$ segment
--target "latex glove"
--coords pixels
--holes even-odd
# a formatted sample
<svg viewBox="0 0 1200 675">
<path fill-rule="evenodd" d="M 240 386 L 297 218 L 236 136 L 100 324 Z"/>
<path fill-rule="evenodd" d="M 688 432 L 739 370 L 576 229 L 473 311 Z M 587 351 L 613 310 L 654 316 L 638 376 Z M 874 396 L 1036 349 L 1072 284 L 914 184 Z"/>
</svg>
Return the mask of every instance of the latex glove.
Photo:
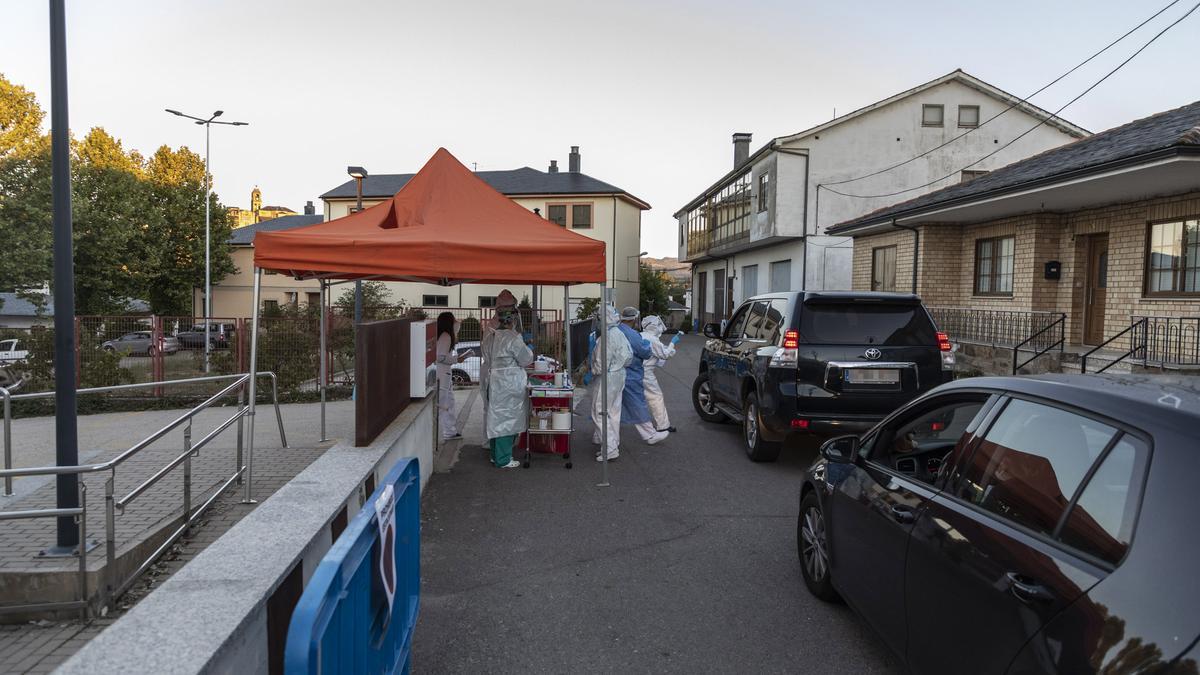
<svg viewBox="0 0 1200 675">
<path fill-rule="evenodd" d="M 672 346 L 673 345 L 677 345 L 681 340 L 682 332 L 677 332 L 670 342 Z"/>
</svg>

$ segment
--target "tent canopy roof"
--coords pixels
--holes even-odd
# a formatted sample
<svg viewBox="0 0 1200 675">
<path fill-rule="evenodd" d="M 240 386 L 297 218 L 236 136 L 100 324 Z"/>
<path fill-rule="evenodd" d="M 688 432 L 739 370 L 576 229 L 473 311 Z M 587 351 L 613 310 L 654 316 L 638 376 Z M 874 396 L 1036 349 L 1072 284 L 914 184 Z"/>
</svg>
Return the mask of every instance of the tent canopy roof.
<svg viewBox="0 0 1200 675">
<path fill-rule="evenodd" d="M 420 282 L 447 285 L 458 283 L 537 284 L 605 283 L 605 243 L 567 230 L 532 213 L 484 183 L 442 147 L 393 198 L 349 216 L 306 227 L 276 232 L 259 232 L 255 239 L 255 267 L 303 278 L 366 279 Z"/>
</svg>

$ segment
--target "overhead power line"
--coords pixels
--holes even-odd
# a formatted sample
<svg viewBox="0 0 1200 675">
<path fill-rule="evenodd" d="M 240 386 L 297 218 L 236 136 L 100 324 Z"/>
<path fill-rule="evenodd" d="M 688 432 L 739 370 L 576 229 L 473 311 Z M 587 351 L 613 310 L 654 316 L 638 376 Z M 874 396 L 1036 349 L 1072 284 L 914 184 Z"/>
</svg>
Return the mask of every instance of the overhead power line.
<svg viewBox="0 0 1200 675">
<path fill-rule="evenodd" d="M 838 181 L 833 181 L 822 184 L 823 186 L 836 185 L 854 182 L 875 176 L 896 169 L 933 153 L 982 128 L 994 120 L 1022 104 L 1029 104 L 1029 100 L 1059 82 L 1104 53 L 1181 1 L 1174 0 L 1161 9 L 1104 47 L 1042 87 L 1023 98 L 1018 99 L 1006 108 L 972 128 L 940 144 L 913 157 L 887 167 L 859 176 Z"/>
<path fill-rule="evenodd" d="M 878 198 L 896 196 L 925 188 L 952 177 L 997 154 L 1022 138 L 1058 116 L 1065 109 L 1089 93 L 1121 69 L 1161 37 L 1200 8 L 1199 2 L 1184 14 L 1161 30 L 1132 54 L 1105 75 L 1069 101 L 1049 116 L 991 152 L 951 173 L 923 184 L 905 189 L 886 193 L 868 195 L 848 194 L 831 188 L 824 184 L 818 184 L 817 189 L 822 189 L 845 197 L 858 198 Z"/>
</svg>

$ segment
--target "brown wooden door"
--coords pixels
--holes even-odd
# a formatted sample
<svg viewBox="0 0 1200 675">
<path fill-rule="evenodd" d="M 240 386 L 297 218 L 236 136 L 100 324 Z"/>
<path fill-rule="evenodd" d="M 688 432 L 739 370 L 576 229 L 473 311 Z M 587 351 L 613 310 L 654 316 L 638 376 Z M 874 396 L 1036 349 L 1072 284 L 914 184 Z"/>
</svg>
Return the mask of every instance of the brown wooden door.
<svg viewBox="0 0 1200 675">
<path fill-rule="evenodd" d="M 1089 237 L 1085 305 L 1084 344 L 1097 345 L 1105 340 L 1104 327 L 1108 264 L 1108 234 Z"/>
</svg>

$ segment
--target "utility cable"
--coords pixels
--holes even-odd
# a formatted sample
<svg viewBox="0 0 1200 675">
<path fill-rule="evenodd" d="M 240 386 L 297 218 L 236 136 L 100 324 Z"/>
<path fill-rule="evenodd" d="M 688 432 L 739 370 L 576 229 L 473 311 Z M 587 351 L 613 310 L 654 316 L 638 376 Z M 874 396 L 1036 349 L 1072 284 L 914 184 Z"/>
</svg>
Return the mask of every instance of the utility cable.
<svg viewBox="0 0 1200 675">
<path fill-rule="evenodd" d="M 935 152 L 978 130 L 994 120 L 1022 104 L 1030 105 L 1029 100 L 1056 84 L 1104 53 L 1181 1 L 1173 0 L 1170 3 L 1104 47 L 1053 80 L 1025 97 L 1019 99 L 1001 111 L 970 129 L 922 153 L 893 165 L 859 176 L 838 181 L 827 182 L 821 185 L 839 185 L 872 177 L 903 166 Z"/>
<path fill-rule="evenodd" d="M 1022 138 L 1058 116 L 1065 109 L 1089 93 L 1121 69 L 1167 32 L 1186 19 L 1200 7 L 1199 2 L 1184 14 L 1159 32 L 1127 58 L 1081 93 L 1069 101 L 1049 116 L 991 152 L 951 173 L 918 186 L 882 194 L 866 195 L 848 194 L 830 188 L 825 184 L 818 184 L 817 189 L 822 189 L 846 197 L 867 199 L 896 196 L 928 187 L 954 176 L 997 154 Z"/>
</svg>

